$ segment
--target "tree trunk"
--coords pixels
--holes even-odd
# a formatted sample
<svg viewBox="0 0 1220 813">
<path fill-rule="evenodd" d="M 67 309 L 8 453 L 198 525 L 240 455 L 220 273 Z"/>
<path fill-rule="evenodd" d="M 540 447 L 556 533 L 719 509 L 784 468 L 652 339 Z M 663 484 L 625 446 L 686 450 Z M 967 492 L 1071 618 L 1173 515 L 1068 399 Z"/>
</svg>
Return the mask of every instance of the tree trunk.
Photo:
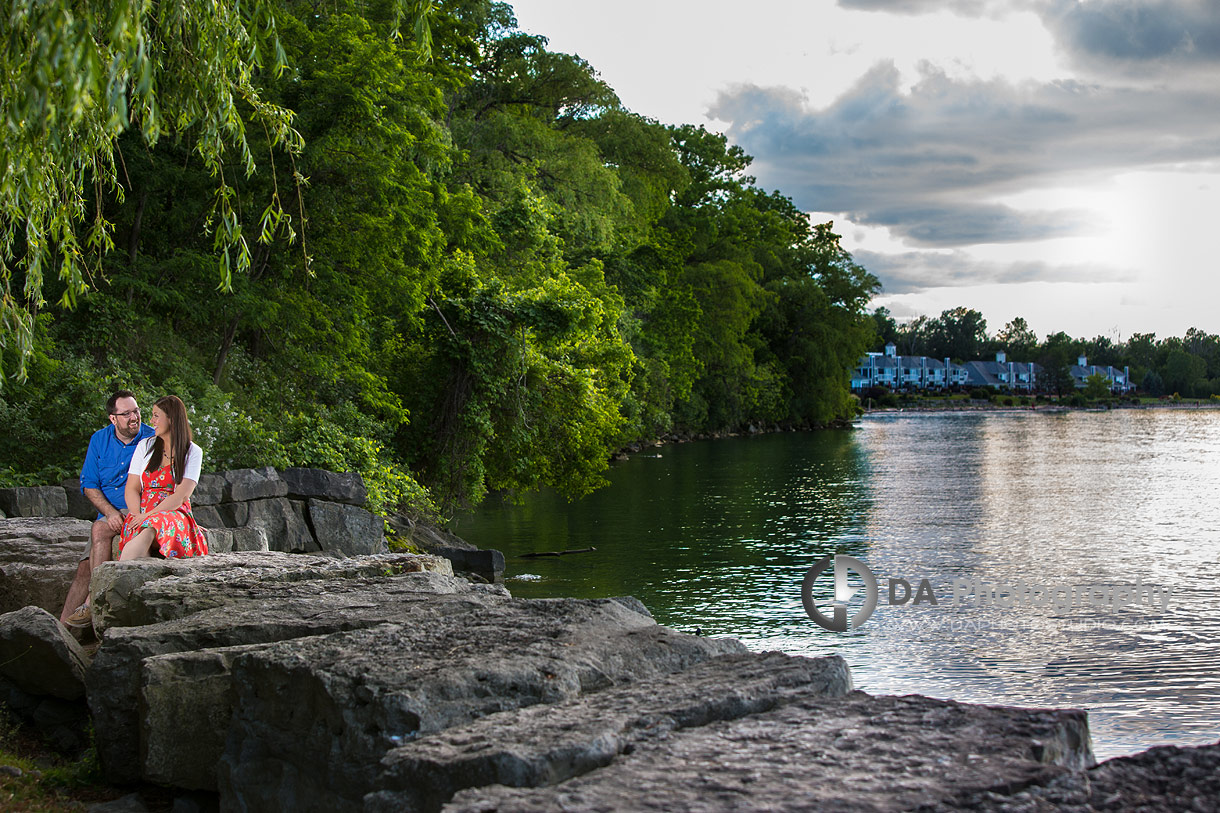
<svg viewBox="0 0 1220 813">
<path fill-rule="evenodd" d="M 214 385 L 219 386 L 224 367 L 238 326 L 240 321 L 240 315 L 233 318 L 225 329 L 214 373 L 213 380 Z"/>
<path fill-rule="evenodd" d="M 139 241 L 142 224 L 142 218 L 149 194 L 146 187 L 141 192 L 130 233 L 128 250 L 130 274 L 134 281 L 136 274 L 136 261 L 138 254 Z M 128 288 L 127 301 L 128 306 L 132 305 L 134 286 Z"/>
</svg>

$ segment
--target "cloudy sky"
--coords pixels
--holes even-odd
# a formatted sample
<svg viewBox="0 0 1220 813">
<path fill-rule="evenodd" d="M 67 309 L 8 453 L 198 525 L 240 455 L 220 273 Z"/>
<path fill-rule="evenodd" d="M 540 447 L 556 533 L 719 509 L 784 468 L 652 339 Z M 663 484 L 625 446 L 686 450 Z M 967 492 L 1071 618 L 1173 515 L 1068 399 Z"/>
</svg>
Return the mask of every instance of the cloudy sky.
<svg viewBox="0 0 1220 813">
<path fill-rule="evenodd" d="M 549 37 L 552 48 L 587 58 L 632 111 L 669 123 L 700 123 L 726 134 L 756 159 L 752 169 L 762 187 L 779 189 L 820 221 L 831 220 L 858 261 L 883 280 L 884 292 L 875 302 L 902 318 L 964 305 L 982 311 L 992 333 L 1019 315 L 1041 336 L 1054 331 L 1124 340 L 1136 331 L 1181 336 L 1190 326 L 1220 333 L 1220 20 L 1220 0 L 649 0 L 515 0 L 520 27 Z"/>
</svg>

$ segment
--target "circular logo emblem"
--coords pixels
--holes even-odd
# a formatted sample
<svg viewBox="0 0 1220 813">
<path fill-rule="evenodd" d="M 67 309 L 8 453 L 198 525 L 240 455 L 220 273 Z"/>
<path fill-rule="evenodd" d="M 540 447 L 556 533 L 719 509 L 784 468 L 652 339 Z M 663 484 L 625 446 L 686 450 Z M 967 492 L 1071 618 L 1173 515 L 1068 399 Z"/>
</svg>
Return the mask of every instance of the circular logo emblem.
<svg viewBox="0 0 1220 813">
<path fill-rule="evenodd" d="M 803 580 L 801 591 L 804 608 L 812 620 L 825 629 L 838 632 L 859 628 L 871 616 L 878 602 L 878 589 L 876 579 L 867 566 L 854 557 L 843 555 L 833 555 L 834 603 L 832 617 L 828 617 L 821 612 L 813 600 L 812 592 L 813 584 L 824 571 L 831 567 L 832 557 L 828 555 L 817 561 L 810 569 Z M 849 586 L 848 571 L 856 571 L 864 582 L 865 600 L 863 606 L 848 620 L 848 602 L 860 588 Z"/>
</svg>

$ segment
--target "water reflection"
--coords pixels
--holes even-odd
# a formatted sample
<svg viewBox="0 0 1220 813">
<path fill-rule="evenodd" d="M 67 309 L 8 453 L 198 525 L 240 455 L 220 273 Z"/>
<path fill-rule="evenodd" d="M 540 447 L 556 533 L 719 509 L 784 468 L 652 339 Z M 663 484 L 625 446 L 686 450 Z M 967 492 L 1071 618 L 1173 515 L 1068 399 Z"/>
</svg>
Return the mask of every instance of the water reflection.
<svg viewBox="0 0 1220 813">
<path fill-rule="evenodd" d="M 477 544 L 505 550 L 512 575 L 528 574 L 538 581 L 509 581 L 517 596 L 638 596 L 665 625 L 738 637 L 754 648 L 809 654 L 840 652 L 850 663 L 858 686 L 874 693 L 922 693 L 971 701 L 1087 708 L 1099 757 L 1127 753 L 1160 742 L 1214 742 L 1220 717 L 1220 679 L 1213 666 L 1220 657 L 1220 465 L 1220 412 L 1140 412 L 899 415 L 868 418 L 854 431 L 775 435 L 669 447 L 614 467 L 611 487 L 570 505 L 551 495 L 532 496 L 523 506 L 490 505 L 459 523 L 458 532 Z M 1167 613 L 1141 608 L 947 605 L 889 606 L 884 593 L 888 578 L 929 579 L 939 598 L 949 595 L 954 578 L 999 583 L 1103 585 L 1153 583 L 1174 588 Z M 879 576 L 883 594 L 875 615 L 860 629 L 844 635 L 822 631 L 804 615 L 799 584 L 812 561 L 832 551 L 858 556 Z M 515 559 L 520 553 L 592 547 L 597 552 L 545 559 Z"/>
</svg>

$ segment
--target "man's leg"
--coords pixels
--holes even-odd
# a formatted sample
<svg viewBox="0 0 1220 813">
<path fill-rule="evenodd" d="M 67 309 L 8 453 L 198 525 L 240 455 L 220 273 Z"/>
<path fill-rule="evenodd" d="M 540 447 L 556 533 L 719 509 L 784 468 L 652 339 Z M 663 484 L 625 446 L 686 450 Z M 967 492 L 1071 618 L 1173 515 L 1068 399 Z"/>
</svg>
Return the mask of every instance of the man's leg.
<svg viewBox="0 0 1220 813">
<path fill-rule="evenodd" d="M 95 569 L 103 563 L 112 560 L 112 544 L 115 533 L 109 525 L 106 519 L 94 521 L 91 532 L 90 565 L 91 569 Z"/>
<path fill-rule="evenodd" d="M 68 617 L 79 607 L 84 603 L 88 596 L 88 591 L 91 574 L 90 560 L 87 558 L 80 561 L 76 574 L 69 588 L 66 600 L 59 620 L 66 625 Z"/>
<path fill-rule="evenodd" d="M 93 568 L 110 559 L 113 533 L 106 518 L 94 521 L 91 530 L 88 557 L 81 561 L 68 593 L 60 619 L 65 625 L 69 616 L 87 601 L 91 577 Z"/>
</svg>

